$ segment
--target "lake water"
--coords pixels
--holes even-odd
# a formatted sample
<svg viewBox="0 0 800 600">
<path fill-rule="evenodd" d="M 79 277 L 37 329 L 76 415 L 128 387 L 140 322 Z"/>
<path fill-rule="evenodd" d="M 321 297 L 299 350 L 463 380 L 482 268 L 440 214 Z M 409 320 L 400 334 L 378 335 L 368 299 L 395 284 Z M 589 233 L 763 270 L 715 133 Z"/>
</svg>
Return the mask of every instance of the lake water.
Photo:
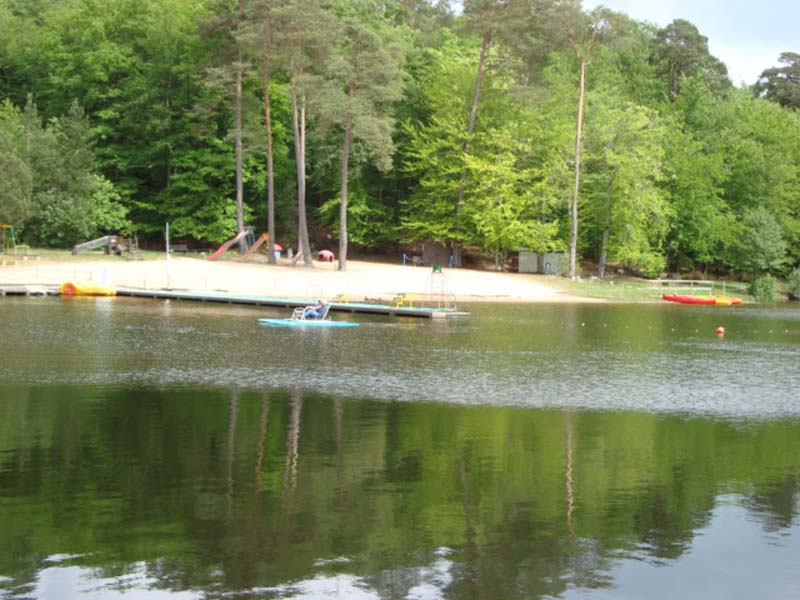
<svg viewBox="0 0 800 600">
<path fill-rule="evenodd" d="M 355 329 L 298 331 L 260 327 L 255 319 L 287 312 L 225 305 L 116 298 L 9 298 L 0 299 L 0 599 L 180 599 L 223 598 L 488 599 L 799 598 L 800 586 L 800 309 L 794 306 L 725 308 L 670 305 L 470 305 L 471 318 L 445 322 L 334 314 L 363 324 Z"/>
</svg>

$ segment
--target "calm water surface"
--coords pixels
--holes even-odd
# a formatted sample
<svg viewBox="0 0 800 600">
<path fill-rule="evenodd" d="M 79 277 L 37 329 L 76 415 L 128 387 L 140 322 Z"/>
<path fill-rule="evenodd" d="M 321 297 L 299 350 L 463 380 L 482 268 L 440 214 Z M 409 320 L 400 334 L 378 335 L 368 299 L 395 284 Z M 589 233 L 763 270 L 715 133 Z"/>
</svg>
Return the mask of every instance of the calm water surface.
<svg viewBox="0 0 800 600">
<path fill-rule="evenodd" d="M 287 312 L 231 306 L 129 299 L 0 299 L 0 599 L 380 598 L 800 598 L 800 310 L 793 307 L 728 309 L 663 305 L 473 305 L 471 319 L 445 323 L 334 314 L 363 323 L 353 330 L 301 331 L 258 327 L 255 318 Z"/>
</svg>

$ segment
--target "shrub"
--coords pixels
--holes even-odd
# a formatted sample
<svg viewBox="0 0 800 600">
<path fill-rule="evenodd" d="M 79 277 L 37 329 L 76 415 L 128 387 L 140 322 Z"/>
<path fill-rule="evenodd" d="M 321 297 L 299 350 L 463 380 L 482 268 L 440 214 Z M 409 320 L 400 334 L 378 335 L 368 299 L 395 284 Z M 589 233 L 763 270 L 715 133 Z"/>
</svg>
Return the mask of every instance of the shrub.
<svg viewBox="0 0 800 600">
<path fill-rule="evenodd" d="M 796 299 L 800 299 L 800 269 L 795 269 L 789 276 L 787 281 L 788 287 L 788 291 L 791 298 Z"/>
<path fill-rule="evenodd" d="M 762 206 L 753 210 L 743 218 L 740 231 L 734 246 L 733 267 L 747 273 L 757 273 L 778 270 L 784 262 L 787 249 L 779 224 L 771 212 Z"/>
<path fill-rule="evenodd" d="M 764 275 L 756 278 L 752 283 L 750 289 L 750 294 L 759 302 L 773 302 L 775 298 L 775 293 L 776 283 L 774 278 L 770 275 Z"/>
</svg>

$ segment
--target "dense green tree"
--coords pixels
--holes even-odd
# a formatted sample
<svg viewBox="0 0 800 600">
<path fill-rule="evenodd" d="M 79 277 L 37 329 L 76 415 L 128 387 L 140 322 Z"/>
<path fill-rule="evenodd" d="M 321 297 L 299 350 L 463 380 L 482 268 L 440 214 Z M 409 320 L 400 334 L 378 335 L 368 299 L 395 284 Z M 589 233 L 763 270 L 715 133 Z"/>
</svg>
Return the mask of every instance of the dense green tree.
<svg viewBox="0 0 800 600">
<path fill-rule="evenodd" d="M 471 139 L 474 134 L 481 94 L 481 90 L 488 56 L 499 21 L 514 3 L 510 3 L 503 0 L 466 0 L 464 4 L 464 13 L 467 18 L 470 29 L 479 33 L 481 41 L 474 82 L 474 86 L 465 136 L 462 144 L 465 154 L 469 151 Z M 461 173 L 455 209 L 455 219 L 456 229 L 460 226 L 461 214 L 463 210 L 467 171 L 466 164 Z M 450 240 L 454 266 L 461 267 L 461 245 L 454 240 Z"/>
<path fill-rule="evenodd" d="M 295 0 L 0 0 L 0 171 L 7 186 L 0 193 L 0 218 L 16 222 L 31 240 L 70 246 L 80 236 L 126 224 L 146 242 L 157 243 L 167 220 L 175 237 L 188 242 L 216 244 L 246 224 L 266 227 L 272 242 L 297 243 L 306 265 L 311 265 L 311 243 L 339 237 L 340 268 L 346 266 L 348 240 L 363 247 L 386 249 L 396 242 L 425 239 L 501 256 L 516 245 L 567 248 L 604 264 L 610 260 L 653 272 L 663 256 L 671 269 L 743 269 L 737 243 L 762 211 L 772 215 L 786 249 L 786 267 L 800 261 L 800 118 L 797 114 L 797 54 L 787 51 L 750 91 L 733 89 L 722 64 L 709 53 L 707 39 L 690 23 L 679 19 L 661 29 L 606 10 L 587 15 L 576 0 L 468 0 L 459 15 L 446 3 L 421 0 L 302 2 Z M 76 160 L 55 161 L 64 151 L 75 151 Z M 29 95 L 39 112 L 24 111 Z M 82 118 L 72 111 L 74 101 L 86 112 Z M 76 215 L 81 209 L 92 216 L 82 222 Z"/>
<path fill-rule="evenodd" d="M 405 148 L 404 159 L 406 172 L 417 181 L 417 187 L 404 206 L 403 226 L 410 240 L 426 239 L 445 244 L 450 240 L 457 239 L 462 242 L 468 240 L 462 228 L 456 226 L 454 209 L 464 162 L 462 139 L 463 131 L 463 118 L 453 114 L 433 116 L 424 128 L 409 128 L 410 142 Z"/>
<path fill-rule="evenodd" d="M 674 218 L 670 220 L 667 246 L 668 250 L 668 263 L 673 269 L 703 267 L 714 263 L 721 251 L 732 239 L 732 228 L 733 218 L 722 197 L 722 182 L 725 176 L 723 157 L 718 153 L 708 152 L 704 144 L 674 121 L 668 121 L 664 147 L 664 178 L 662 183 L 672 208 Z"/>
<path fill-rule="evenodd" d="M 348 240 L 365 248 L 375 249 L 386 243 L 396 239 L 397 233 L 393 220 L 394 214 L 390 207 L 380 201 L 370 189 L 360 183 L 355 186 L 351 187 L 348 193 L 347 214 Z M 338 196 L 333 196 L 318 208 L 322 223 L 330 223 L 337 227 L 341 212 L 341 202 Z"/>
<path fill-rule="evenodd" d="M 740 218 L 759 207 L 765 207 L 776 219 L 785 241 L 796 248 L 800 233 L 800 164 L 797 159 L 800 155 L 800 121 L 795 114 L 767 101 L 753 98 L 744 91 L 737 90 L 720 110 L 725 116 L 728 126 L 721 130 L 718 135 L 726 166 L 729 173 L 724 186 L 724 192 L 727 203 Z M 797 249 L 792 252 L 797 257 Z"/>
<path fill-rule="evenodd" d="M 473 148 L 479 152 L 467 153 L 467 167 L 475 185 L 465 209 L 464 217 L 470 224 L 481 246 L 494 255 L 496 268 L 505 270 L 507 253 L 524 248 L 536 252 L 545 252 L 552 247 L 557 228 L 556 222 L 542 221 L 537 213 L 538 204 L 533 183 L 535 172 L 529 160 L 531 149 L 528 143 L 514 138 L 519 134 L 520 128 L 512 126 L 483 134 Z"/>
<path fill-rule="evenodd" d="M 34 106 L 29 103 L 24 114 L 26 142 L 29 146 L 29 167 L 32 174 L 32 211 L 29 219 L 25 221 L 24 234 L 27 239 L 43 246 L 71 246 L 81 241 L 112 232 L 127 233 L 129 226 L 124 208 L 119 202 L 119 196 L 109 182 L 94 171 L 95 163 L 92 147 L 90 125 L 81 108 L 74 103 L 68 114 L 58 119 L 51 119 L 46 127 L 42 126 Z"/>
<path fill-rule="evenodd" d="M 787 284 L 789 296 L 792 299 L 796 300 L 800 300 L 800 269 L 797 268 L 792 271 L 787 279 Z"/>
<path fill-rule="evenodd" d="M 22 115 L 7 99 L 0 107 L 0 179 L 4 182 L 0 189 L 0 223 L 20 225 L 30 214 L 32 207 L 32 175 L 29 157 L 26 130 Z"/>
<path fill-rule="evenodd" d="M 594 67 L 597 72 L 596 78 L 601 86 L 616 88 L 621 96 L 636 104 L 659 110 L 667 98 L 667 93 L 659 78 L 657 67 L 649 58 L 656 33 L 652 25 L 631 20 L 623 15 L 608 13 L 613 25 L 613 35 L 607 37 L 602 58 L 597 60 Z"/>
<path fill-rule="evenodd" d="M 709 52 L 707 38 L 700 34 L 696 26 L 684 19 L 676 19 L 665 27 L 657 31 L 653 50 L 652 59 L 667 89 L 669 100 L 674 101 L 680 94 L 682 87 L 682 80 L 686 77 L 697 75 L 701 77 L 715 94 L 719 95 L 732 87 L 727 75 L 727 69 L 723 63 Z"/>
<path fill-rule="evenodd" d="M 642 270 L 650 275 L 659 274 L 664 265 L 663 245 L 669 221 L 669 209 L 658 183 L 661 177 L 663 130 L 654 111 L 635 105 L 626 103 L 613 95 L 602 94 L 593 102 L 591 119 L 587 128 L 587 168 L 589 172 L 586 183 L 591 200 L 590 209 L 595 228 L 600 234 L 598 266 L 598 278 L 604 277 L 607 260 L 621 263 L 627 267 Z"/>
<path fill-rule="evenodd" d="M 780 228 L 774 216 L 762 205 L 745 214 L 738 226 L 738 234 L 732 248 L 731 267 L 753 275 L 775 271 L 783 265 L 786 255 L 786 245 Z"/>
<path fill-rule="evenodd" d="M 405 170 L 417 183 L 415 190 L 404 207 L 405 211 L 403 226 L 411 239 L 430 239 L 446 245 L 452 241 L 460 243 L 470 240 L 471 236 L 459 221 L 456 210 L 465 166 L 464 139 L 470 113 L 471 99 L 474 92 L 475 62 L 479 57 L 480 49 L 450 37 L 440 49 L 429 51 L 429 63 L 420 75 L 420 91 L 426 116 L 423 122 L 406 122 L 405 128 L 409 138 L 404 148 L 403 166 Z"/>
<path fill-rule="evenodd" d="M 683 92 L 666 113 L 667 133 L 665 139 L 664 186 L 675 216 L 670 224 L 669 243 L 669 260 L 673 267 L 704 268 L 711 264 L 732 241 L 735 216 L 725 201 L 724 186 L 728 176 L 723 149 L 717 131 L 722 125 L 722 116 L 717 108 L 718 104 L 712 93 L 699 76 L 685 79 Z"/>
<path fill-rule="evenodd" d="M 762 72 L 754 88 L 756 93 L 787 108 L 796 110 L 800 109 L 800 54 L 792 52 L 783 52 L 778 60 L 783 66 L 766 69 Z"/>
</svg>

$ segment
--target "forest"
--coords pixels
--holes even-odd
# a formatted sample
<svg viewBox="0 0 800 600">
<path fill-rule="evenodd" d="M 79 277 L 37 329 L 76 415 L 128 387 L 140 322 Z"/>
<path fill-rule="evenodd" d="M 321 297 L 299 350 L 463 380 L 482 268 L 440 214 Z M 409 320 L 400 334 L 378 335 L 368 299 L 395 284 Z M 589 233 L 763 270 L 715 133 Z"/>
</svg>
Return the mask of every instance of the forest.
<svg viewBox="0 0 800 600">
<path fill-rule="evenodd" d="M 680 18 L 662 28 L 601 8 L 587 13 L 578 0 L 466 0 L 457 8 L 445 1 L 421 0 L 0 0 L 0 223 L 13 225 L 27 244 L 64 248 L 109 232 L 136 235 L 145 244 L 162 244 L 167 221 L 173 238 L 196 248 L 210 248 L 248 227 L 300 252 L 309 267 L 313 248 L 336 246 L 340 269 L 345 270 L 348 252 L 396 253 L 417 242 L 430 241 L 450 247 L 456 267 L 476 253 L 503 266 L 509 254 L 519 250 L 569 252 L 569 276 L 586 274 L 583 265 L 602 278 L 608 265 L 649 277 L 668 272 L 723 274 L 749 280 L 765 275 L 789 276 L 800 263 L 800 55 L 787 49 L 753 86 L 735 86 L 695 25 Z"/>
</svg>

